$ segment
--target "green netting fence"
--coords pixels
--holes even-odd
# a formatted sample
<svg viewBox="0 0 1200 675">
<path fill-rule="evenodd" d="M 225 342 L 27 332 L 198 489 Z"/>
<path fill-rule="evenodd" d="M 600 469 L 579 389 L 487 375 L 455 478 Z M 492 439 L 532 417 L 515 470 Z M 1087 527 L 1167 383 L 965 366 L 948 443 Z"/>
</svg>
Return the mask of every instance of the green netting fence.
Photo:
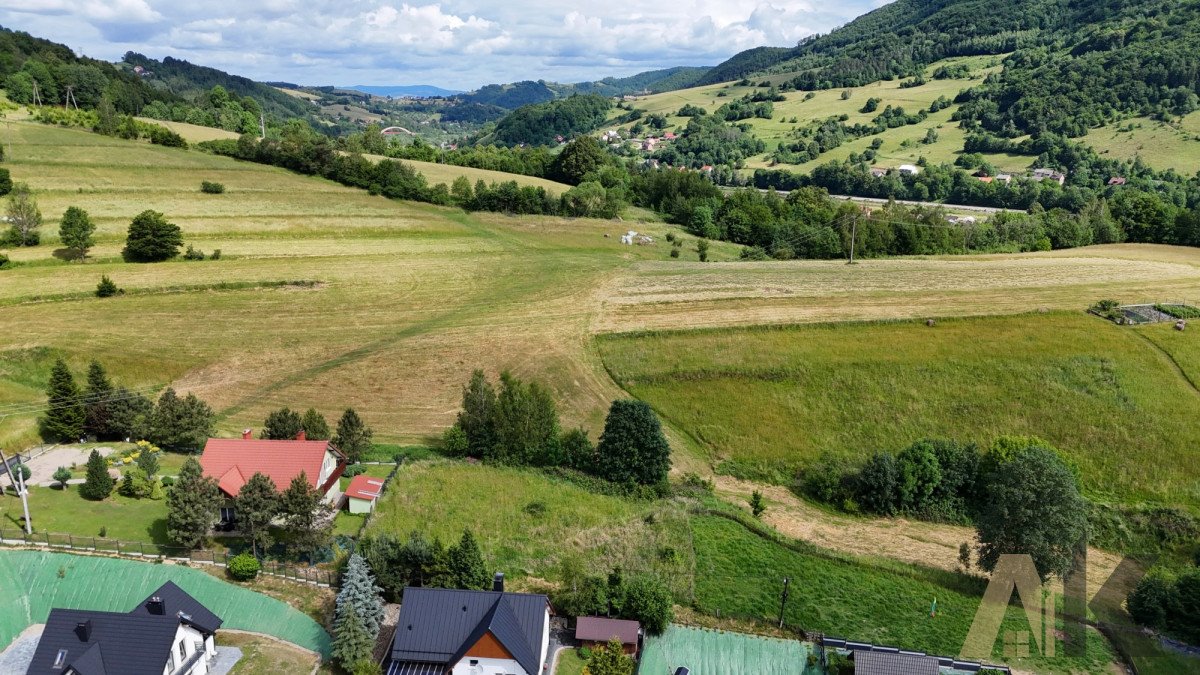
<svg viewBox="0 0 1200 675">
<path fill-rule="evenodd" d="M 231 584 L 192 568 L 102 557 L 38 551 L 11 551 L 0 551 L 0 586 L 6 593 L 0 607 L 0 649 L 6 646 L 29 625 L 45 622 L 51 608 L 128 611 L 168 580 L 173 581 L 224 620 L 223 627 L 267 634 L 329 657 L 330 635 L 313 619 L 281 601 Z"/>
<path fill-rule="evenodd" d="M 646 639 L 637 675 L 672 675 L 678 667 L 687 667 L 692 675 L 744 675 L 751 672 L 757 675 L 820 675 L 823 671 L 818 661 L 809 666 L 809 654 L 813 653 L 814 647 L 812 643 L 672 625 L 660 636 L 651 636 Z"/>
</svg>

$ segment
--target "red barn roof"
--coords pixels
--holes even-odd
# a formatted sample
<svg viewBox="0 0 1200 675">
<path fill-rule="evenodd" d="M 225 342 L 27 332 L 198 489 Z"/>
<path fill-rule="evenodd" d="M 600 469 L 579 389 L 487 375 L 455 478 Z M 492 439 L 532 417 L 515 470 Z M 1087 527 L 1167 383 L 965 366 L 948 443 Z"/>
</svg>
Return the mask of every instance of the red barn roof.
<svg viewBox="0 0 1200 675">
<path fill-rule="evenodd" d="M 207 442 L 200 460 L 204 475 L 215 478 L 223 492 L 230 496 L 236 497 L 245 483 L 256 473 L 260 472 L 270 477 L 278 491 L 286 490 L 293 479 L 303 471 L 310 485 L 324 493 L 344 468 L 344 460 L 336 449 L 328 441 L 239 439 L 222 439 L 210 438 Z M 327 449 L 339 455 L 339 464 L 325 485 L 317 485 Z"/>
<path fill-rule="evenodd" d="M 385 483 L 384 479 L 371 477 L 364 474 L 360 474 L 352 478 L 345 492 L 346 496 L 348 497 L 372 501 L 379 497 L 382 492 Z"/>
<path fill-rule="evenodd" d="M 600 617 L 578 617 L 575 634 L 576 640 L 600 642 L 607 642 L 614 638 L 618 639 L 623 644 L 637 644 L 640 625 L 637 621 L 612 619 Z"/>
</svg>

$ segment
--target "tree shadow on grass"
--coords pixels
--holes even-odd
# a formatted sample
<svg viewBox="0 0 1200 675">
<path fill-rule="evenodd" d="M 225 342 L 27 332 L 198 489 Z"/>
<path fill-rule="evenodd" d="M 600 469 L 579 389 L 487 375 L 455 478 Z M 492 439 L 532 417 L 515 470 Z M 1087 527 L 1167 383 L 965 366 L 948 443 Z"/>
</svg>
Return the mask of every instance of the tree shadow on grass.
<svg viewBox="0 0 1200 675">
<path fill-rule="evenodd" d="M 78 250 L 69 248 L 59 248 L 52 251 L 52 256 L 57 259 L 69 262 L 73 262 L 80 261 Z"/>
<path fill-rule="evenodd" d="M 149 538 L 148 543 L 152 543 L 158 546 L 171 546 L 172 543 L 168 535 L 167 523 L 167 519 L 165 517 L 156 519 L 149 524 L 146 531 Z"/>
</svg>

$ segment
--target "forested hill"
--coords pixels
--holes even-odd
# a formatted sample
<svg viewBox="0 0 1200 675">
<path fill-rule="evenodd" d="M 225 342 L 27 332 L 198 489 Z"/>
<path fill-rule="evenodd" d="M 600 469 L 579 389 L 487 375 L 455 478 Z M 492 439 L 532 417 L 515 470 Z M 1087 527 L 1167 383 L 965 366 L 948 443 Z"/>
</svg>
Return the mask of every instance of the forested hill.
<svg viewBox="0 0 1200 675">
<path fill-rule="evenodd" d="M 129 69 L 140 67 L 153 73 L 146 81 L 153 86 L 170 92 L 188 101 L 207 96 L 214 86 L 221 86 L 229 93 L 240 98 L 249 97 L 254 99 L 267 114 L 282 119 L 307 116 L 312 113 L 312 106 L 303 100 L 289 95 L 271 86 L 209 67 L 196 65 L 189 62 L 168 56 L 159 61 L 134 52 L 126 52 L 121 63 Z"/>
<path fill-rule="evenodd" d="M 960 117 L 979 123 L 983 128 L 1010 136 L 1043 131 L 1078 137 L 1088 129 L 1128 115 L 1182 115 L 1195 109 L 1196 94 L 1200 92 L 1200 0 L 898 0 L 824 36 L 812 38 L 791 49 L 762 48 L 741 53 L 710 71 L 703 82 L 723 81 L 767 73 L 793 73 L 785 87 L 806 90 L 859 86 L 885 79 L 916 77 L 931 63 L 952 56 L 1007 54 L 1004 71 L 960 99 L 971 102 Z"/>
<path fill-rule="evenodd" d="M 107 62 L 76 56 L 70 48 L 29 34 L 0 27 L 0 80 L 10 100 L 21 104 L 34 103 L 35 97 L 44 104 L 63 105 L 68 86 L 78 105 L 84 108 L 93 108 L 107 95 L 119 112 L 135 114 L 152 101 L 174 102 L 178 98 L 167 91 L 156 91 L 135 74 L 126 72 Z"/>
</svg>

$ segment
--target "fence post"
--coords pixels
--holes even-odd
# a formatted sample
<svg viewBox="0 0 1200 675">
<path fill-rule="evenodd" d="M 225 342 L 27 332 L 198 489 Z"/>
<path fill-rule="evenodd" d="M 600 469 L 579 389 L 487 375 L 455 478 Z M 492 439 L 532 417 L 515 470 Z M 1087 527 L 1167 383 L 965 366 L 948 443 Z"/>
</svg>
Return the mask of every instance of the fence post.
<svg viewBox="0 0 1200 675">
<path fill-rule="evenodd" d="M 68 534 L 68 548 L 72 550 L 74 550 L 73 539 L 72 535 Z"/>
<path fill-rule="evenodd" d="M 143 543 L 139 542 L 138 541 L 139 555 L 143 557 L 145 556 Z"/>
</svg>

